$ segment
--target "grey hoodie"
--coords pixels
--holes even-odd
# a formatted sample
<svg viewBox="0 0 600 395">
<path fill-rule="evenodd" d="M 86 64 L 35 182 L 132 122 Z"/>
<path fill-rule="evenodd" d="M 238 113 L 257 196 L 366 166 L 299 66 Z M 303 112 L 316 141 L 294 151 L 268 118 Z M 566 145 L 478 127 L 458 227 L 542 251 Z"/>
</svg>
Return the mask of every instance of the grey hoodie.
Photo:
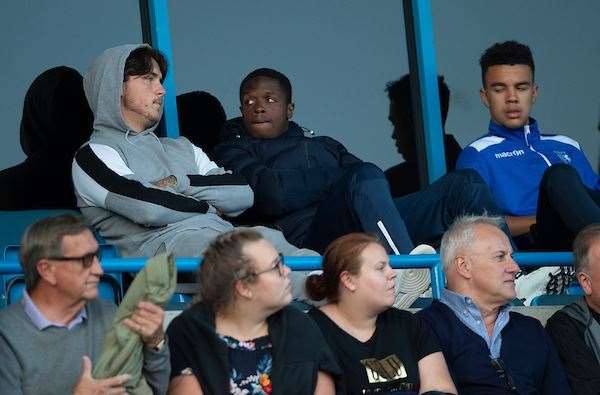
<svg viewBox="0 0 600 395">
<path fill-rule="evenodd" d="M 105 50 L 93 63 L 84 77 L 84 88 L 87 99 L 94 114 L 94 125 L 90 141 L 79 149 L 73 162 L 73 180 L 79 208 L 88 220 L 110 244 L 115 245 L 123 256 L 153 256 L 164 242 L 168 251 L 180 256 L 199 256 L 216 235 L 234 228 L 217 214 L 217 210 L 229 216 L 237 216 L 253 204 L 253 192 L 243 179 L 219 167 L 199 148 L 190 143 L 186 138 L 159 138 L 153 133 L 157 125 L 138 133 L 129 128 L 122 116 L 121 103 L 125 62 L 131 52 L 142 45 L 125 45 Z M 280 232 L 260 227 L 258 230 L 284 254 L 297 254 L 297 249 L 285 241 Z M 151 183 L 174 174 L 178 182 L 173 187 L 159 188 Z"/>
</svg>

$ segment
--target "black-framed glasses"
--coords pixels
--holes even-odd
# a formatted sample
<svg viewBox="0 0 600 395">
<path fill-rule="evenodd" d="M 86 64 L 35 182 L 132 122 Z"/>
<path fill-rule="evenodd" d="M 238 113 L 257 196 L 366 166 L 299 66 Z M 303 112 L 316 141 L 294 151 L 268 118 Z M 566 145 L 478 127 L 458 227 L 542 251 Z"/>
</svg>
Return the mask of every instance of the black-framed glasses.
<svg viewBox="0 0 600 395">
<path fill-rule="evenodd" d="M 272 262 L 273 266 L 267 269 L 257 272 L 250 273 L 242 278 L 243 279 L 250 277 L 256 277 L 262 274 L 277 270 L 278 274 L 281 276 L 285 275 L 284 274 L 284 258 L 283 254 L 279 253 L 276 259 Z"/>
<path fill-rule="evenodd" d="M 492 358 L 491 363 L 492 367 L 496 370 L 497 374 L 507 390 L 513 393 L 518 393 L 517 389 L 512 379 L 506 370 L 504 362 L 501 358 Z"/>
<path fill-rule="evenodd" d="M 61 261 L 77 261 L 81 262 L 81 263 L 84 268 L 88 268 L 92 266 L 95 258 L 101 261 L 101 254 L 100 249 L 96 250 L 96 251 L 86 254 L 82 256 L 72 257 L 47 257 L 46 259 L 50 260 Z"/>
</svg>

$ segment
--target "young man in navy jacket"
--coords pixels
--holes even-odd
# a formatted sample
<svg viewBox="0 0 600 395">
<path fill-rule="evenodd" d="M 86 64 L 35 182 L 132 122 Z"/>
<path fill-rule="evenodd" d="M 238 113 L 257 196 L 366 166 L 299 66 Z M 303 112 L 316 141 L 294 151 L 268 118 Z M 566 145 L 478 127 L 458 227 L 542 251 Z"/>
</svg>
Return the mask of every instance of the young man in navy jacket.
<svg viewBox="0 0 600 395">
<path fill-rule="evenodd" d="M 458 159 L 457 169 L 475 169 L 488 184 L 498 204 L 505 214 L 513 236 L 531 234 L 524 239 L 538 249 L 561 249 L 568 250 L 577 232 L 587 225 L 600 221 L 600 182 L 577 142 L 566 136 L 551 134 L 542 134 L 537 121 L 529 116 L 532 107 L 538 94 L 538 88 L 534 79 L 535 66 L 530 48 L 513 40 L 495 44 L 486 50 L 480 58 L 483 85 L 480 91 L 481 100 L 489 109 L 491 118 L 488 133 L 465 148 Z"/>
<path fill-rule="evenodd" d="M 250 223 L 267 223 L 281 230 L 290 242 L 322 252 L 328 244 L 339 236 L 356 231 L 365 231 L 379 234 L 383 241 L 385 236 L 376 223 L 382 222 L 389 233 L 389 237 L 401 253 L 408 253 L 414 248 L 413 244 L 438 240 L 456 216 L 466 213 L 500 213 L 487 187 L 475 171 L 466 170 L 446 175 L 425 190 L 393 200 L 385 175 L 377 166 L 362 161 L 347 151 L 341 143 L 329 137 L 317 136 L 291 121 L 294 110 L 291 83 L 285 75 L 273 69 L 261 68 L 253 71 L 245 77 L 240 86 L 240 109 L 243 117 L 226 122 L 221 139 L 214 152 L 216 160 L 244 177 L 254 191 L 254 205 L 244 215 Z"/>
</svg>

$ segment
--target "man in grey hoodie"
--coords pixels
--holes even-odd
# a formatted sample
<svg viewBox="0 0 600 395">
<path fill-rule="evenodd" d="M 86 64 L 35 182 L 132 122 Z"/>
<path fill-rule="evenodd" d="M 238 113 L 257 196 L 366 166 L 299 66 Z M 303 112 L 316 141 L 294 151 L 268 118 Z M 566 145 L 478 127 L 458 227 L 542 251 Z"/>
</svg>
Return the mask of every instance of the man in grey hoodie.
<svg viewBox="0 0 600 395">
<path fill-rule="evenodd" d="M 123 256 L 153 256 L 164 242 L 168 251 L 180 256 L 200 256 L 214 237 L 233 228 L 222 216 L 237 216 L 253 204 L 253 192 L 242 178 L 218 166 L 199 148 L 190 143 L 186 138 L 158 138 L 154 132 L 162 116 L 164 89 L 162 81 L 167 71 L 166 61 L 162 54 L 146 45 L 125 45 L 105 50 L 94 62 L 84 77 L 84 88 L 87 99 L 94 114 L 94 125 L 90 141 L 77 151 L 73 164 L 73 179 L 78 205 L 83 214 L 109 243 L 115 245 Z M 258 231 L 286 256 L 303 253 L 286 241 L 281 232 L 258 226 Z"/>
</svg>

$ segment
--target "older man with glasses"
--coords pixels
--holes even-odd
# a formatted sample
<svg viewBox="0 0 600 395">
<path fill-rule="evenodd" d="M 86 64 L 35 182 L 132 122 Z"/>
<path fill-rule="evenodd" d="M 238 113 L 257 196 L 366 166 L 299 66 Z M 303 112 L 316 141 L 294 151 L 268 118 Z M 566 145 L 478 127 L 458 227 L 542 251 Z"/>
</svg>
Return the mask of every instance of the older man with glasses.
<svg viewBox="0 0 600 395">
<path fill-rule="evenodd" d="M 69 215 L 45 218 L 30 226 L 23 237 L 21 253 L 21 264 L 25 274 L 26 290 L 20 303 L 15 303 L 0 312 L 0 394 L 124 394 L 128 375 L 123 375 L 97 380 L 92 377 L 92 363 L 100 354 L 105 332 L 110 328 L 117 307 L 109 302 L 98 299 L 98 284 L 103 273 L 99 258 L 99 247 L 92 233 L 79 218 Z M 162 325 L 164 313 L 160 307 L 148 302 L 141 302 L 136 311 L 123 322 L 129 328 L 140 335 L 145 345 L 143 374 L 155 393 L 165 393 L 170 369 L 168 347 L 164 347 L 164 336 Z"/>
<path fill-rule="evenodd" d="M 461 395 L 498 394 L 546 394 L 567 395 L 571 392 L 557 353 L 539 320 L 510 311 L 510 302 L 516 297 L 514 280 L 519 267 L 513 259 L 511 244 L 501 229 L 502 218 L 482 216 L 466 216 L 457 219 L 443 237 L 441 247 L 441 258 L 447 282 L 440 301 L 434 301 L 431 306 L 418 313 L 432 328 L 438 338 L 455 385 Z"/>
</svg>

